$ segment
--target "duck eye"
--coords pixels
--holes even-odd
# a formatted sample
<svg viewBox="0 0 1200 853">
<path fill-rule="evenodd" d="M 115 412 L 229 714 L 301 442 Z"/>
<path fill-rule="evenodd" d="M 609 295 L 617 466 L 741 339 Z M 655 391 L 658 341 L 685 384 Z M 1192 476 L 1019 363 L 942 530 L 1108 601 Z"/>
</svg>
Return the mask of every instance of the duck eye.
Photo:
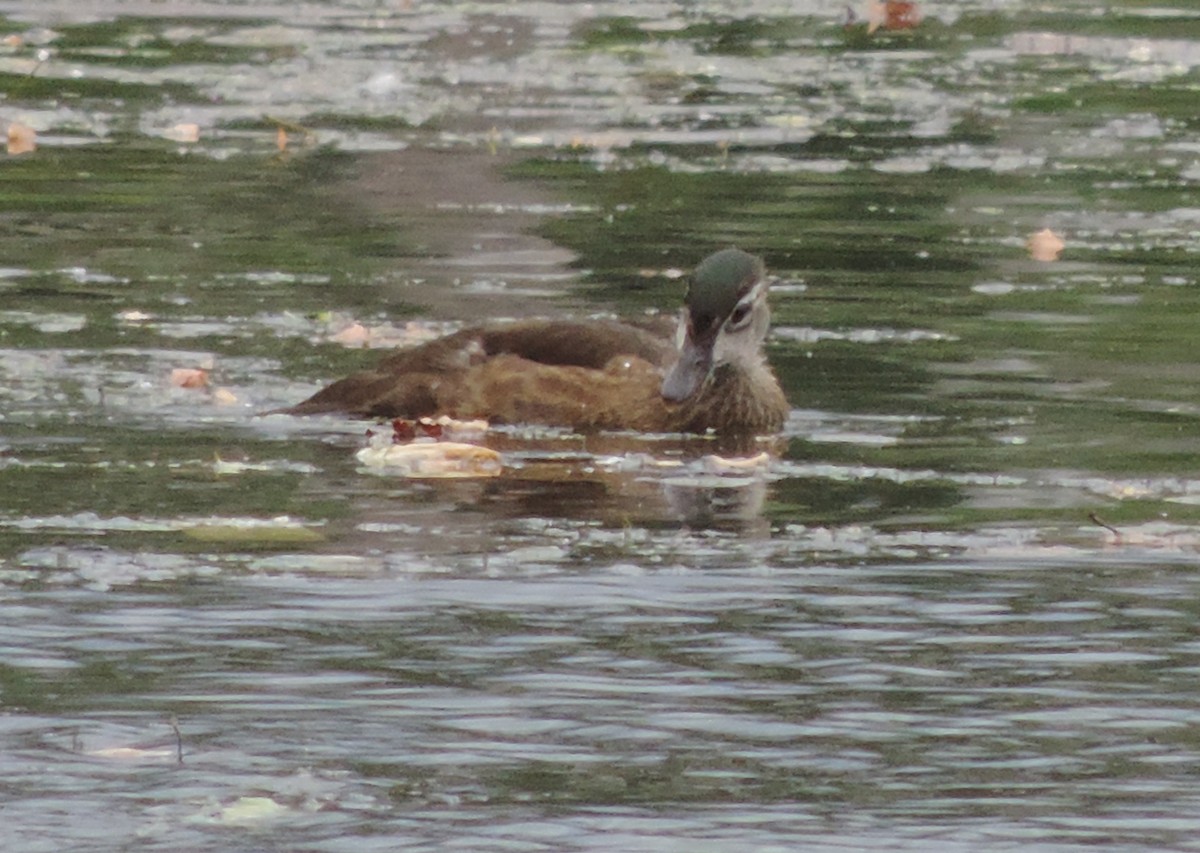
<svg viewBox="0 0 1200 853">
<path fill-rule="evenodd" d="M 735 328 L 743 324 L 749 315 L 751 310 L 751 305 L 747 303 L 741 303 L 735 307 L 728 321 L 729 328 Z"/>
</svg>

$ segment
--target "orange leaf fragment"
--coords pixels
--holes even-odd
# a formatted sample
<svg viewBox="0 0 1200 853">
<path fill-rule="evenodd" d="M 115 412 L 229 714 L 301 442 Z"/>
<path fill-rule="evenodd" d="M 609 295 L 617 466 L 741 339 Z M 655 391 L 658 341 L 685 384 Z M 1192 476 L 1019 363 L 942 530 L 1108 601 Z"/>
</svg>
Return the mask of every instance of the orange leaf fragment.
<svg viewBox="0 0 1200 853">
<path fill-rule="evenodd" d="M 208 372 L 198 368 L 175 368 L 171 371 L 170 380 L 172 385 L 176 387 L 193 389 L 206 387 L 209 383 Z"/>
<path fill-rule="evenodd" d="M 921 22 L 921 13 L 917 3 L 903 0 L 889 0 L 885 3 L 886 13 L 885 28 L 891 30 L 905 30 L 914 28 Z"/>
<path fill-rule="evenodd" d="M 907 30 L 915 28 L 921 22 L 921 14 L 918 4 L 909 0 L 871 0 L 868 6 L 866 17 L 868 34 L 874 33 L 877 29 L 894 30 Z"/>
<path fill-rule="evenodd" d="M 288 144 L 288 135 L 286 129 L 282 126 L 277 127 L 276 142 L 277 150 L 281 153 L 286 151 Z"/>
<path fill-rule="evenodd" d="M 1026 245 L 1031 258 L 1036 261 L 1049 262 L 1057 261 L 1065 246 L 1063 239 L 1049 228 L 1045 228 L 1029 236 Z"/>
<path fill-rule="evenodd" d="M 32 152 L 36 150 L 36 132 L 28 126 L 15 121 L 8 124 L 7 135 L 7 152 L 11 155 L 18 155 Z"/>
</svg>

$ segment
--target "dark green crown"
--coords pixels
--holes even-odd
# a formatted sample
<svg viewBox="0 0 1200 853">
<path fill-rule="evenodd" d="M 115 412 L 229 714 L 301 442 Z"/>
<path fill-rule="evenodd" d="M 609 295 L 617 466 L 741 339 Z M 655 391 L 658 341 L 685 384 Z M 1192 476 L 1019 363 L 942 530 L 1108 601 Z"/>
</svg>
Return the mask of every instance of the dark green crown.
<svg viewBox="0 0 1200 853">
<path fill-rule="evenodd" d="M 751 286 L 766 273 L 762 259 L 735 248 L 717 251 L 702 261 L 695 270 L 686 298 L 686 305 L 692 317 L 693 324 L 697 331 L 705 330 L 729 316 L 738 302 Z"/>
</svg>

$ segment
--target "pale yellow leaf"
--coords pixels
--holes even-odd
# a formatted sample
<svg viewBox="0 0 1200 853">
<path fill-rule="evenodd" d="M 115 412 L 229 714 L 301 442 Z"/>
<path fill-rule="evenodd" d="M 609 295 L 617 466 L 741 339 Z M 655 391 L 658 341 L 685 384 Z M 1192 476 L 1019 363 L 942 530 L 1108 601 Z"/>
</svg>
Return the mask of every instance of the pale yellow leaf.
<svg viewBox="0 0 1200 853">
<path fill-rule="evenodd" d="M 198 125 L 194 123 L 180 123 L 164 131 L 163 136 L 169 140 L 182 143 L 194 143 L 199 141 L 200 135 L 200 129 Z"/>
<path fill-rule="evenodd" d="M 416 479 L 437 479 L 493 477 L 502 474 L 503 466 L 500 454 L 493 450 L 475 445 L 456 442 L 420 442 L 409 444 L 395 444 L 364 448 L 356 453 L 356 458 L 366 467 Z"/>
</svg>

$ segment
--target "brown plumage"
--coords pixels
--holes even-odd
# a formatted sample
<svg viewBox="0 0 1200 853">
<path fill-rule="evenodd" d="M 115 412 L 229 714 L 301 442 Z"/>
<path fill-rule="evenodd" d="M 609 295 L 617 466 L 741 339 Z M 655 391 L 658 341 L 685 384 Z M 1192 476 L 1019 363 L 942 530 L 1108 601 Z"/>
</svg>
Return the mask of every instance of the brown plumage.
<svg viewBox="0 0 1200 853">
<path fill-rule="evenodd" d="M 696 271 L 679 324 L 680 346 L 674 345 L 664 324 L 535 320 L 468 328 L 425 344 L 389 354 L 375 368 L 341 379 L 285 412 L 300 415 L 337 411 L 360 417 L 411 418 L 445 414 L 458 418 L 485 418 L 493 422 L 559 425 L 581 430 L 632 430 L 648 432 L 703 432 L 710 429 L 723 434 L 761 434 L 780 430 L 789 406 L 761 351 L 769 320 L 762 261 L 734 248 L 710 256 Z"/>
</svg>

